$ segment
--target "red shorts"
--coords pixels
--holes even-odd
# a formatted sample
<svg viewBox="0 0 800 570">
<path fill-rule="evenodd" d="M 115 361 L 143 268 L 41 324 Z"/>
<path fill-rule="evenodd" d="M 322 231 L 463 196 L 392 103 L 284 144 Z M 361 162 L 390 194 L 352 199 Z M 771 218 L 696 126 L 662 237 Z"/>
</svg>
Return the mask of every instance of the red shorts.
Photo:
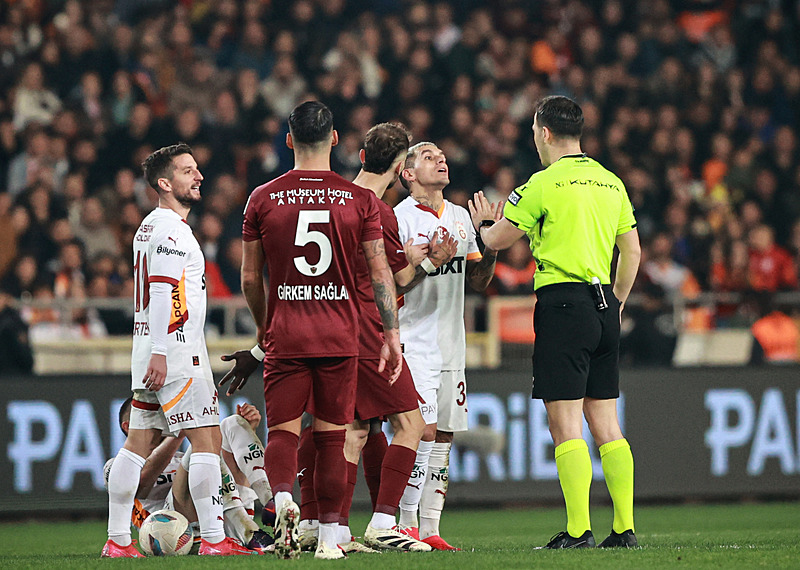
<svg viewBox="0 0 800 570">
<path fill-rule="evenodd" d="M 389 385 L 389 371 L 387 366 L 382 373 L 378 373 L 379 359 L 358 358 L 358 379 L 356 395 L 355 414 L 358 419 L 365 420 L 384 417 L 392 414 L 410 411 L 418 408 L 418 395 L 409 369 L 404 359 L 402 371 L 398 379 L 393 385 Z"/>
<path fill-rule="evenodd" d="M 264 384 L 265 406 L 267 426 L 272 427 L 301 417 L 305 410 L 319 419 L 337 425 L 345 425 L 353 422 L 354 414 L 357 366 L 358 359 L 354 357 L 333 357 L 329 358 L 286 359 L 265 359 L 264 364 Z"/>
</svg>

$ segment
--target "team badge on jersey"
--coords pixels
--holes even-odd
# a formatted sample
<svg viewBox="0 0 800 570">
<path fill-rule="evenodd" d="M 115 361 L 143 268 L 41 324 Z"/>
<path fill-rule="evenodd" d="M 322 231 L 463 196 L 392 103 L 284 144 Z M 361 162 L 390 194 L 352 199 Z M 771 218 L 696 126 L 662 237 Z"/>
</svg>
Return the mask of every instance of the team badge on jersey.
<svg viewBox="0 0 800 570">
<path fill-rule="evenodd" d="M 458 234 L 461 238 L 462 240 L 466 240 L 467 238 L 467 234 L 463 224 L 461 221 L 456 221 L 456 226 Z"/>
</svg>

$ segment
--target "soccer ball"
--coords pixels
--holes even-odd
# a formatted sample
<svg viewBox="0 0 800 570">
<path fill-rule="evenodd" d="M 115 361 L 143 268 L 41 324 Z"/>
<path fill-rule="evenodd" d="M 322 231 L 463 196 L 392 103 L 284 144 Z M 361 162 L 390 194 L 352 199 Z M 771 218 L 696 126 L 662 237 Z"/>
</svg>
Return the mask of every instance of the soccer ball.
<svg viewBox="0 0 800 570">
<path fill-rule="evenodd" d="M 144 521 L 139 531 L 139 545 L 144 553 L 149 556 L 163 556 L 186 555 L 191 550 L 193 543 L 193 533 L 188 521 L 182 514 L 171 510 L 159 510 L 149 515 Z"/>
</svg>

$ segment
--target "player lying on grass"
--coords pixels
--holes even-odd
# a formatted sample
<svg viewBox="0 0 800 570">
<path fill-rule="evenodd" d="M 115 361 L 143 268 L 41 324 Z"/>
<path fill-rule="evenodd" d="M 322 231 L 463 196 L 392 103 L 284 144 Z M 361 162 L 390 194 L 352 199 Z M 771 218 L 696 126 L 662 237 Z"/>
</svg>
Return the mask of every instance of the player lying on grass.
<svg viewBox="0 0 800 570">
<path fill-rule="evenodd" d="M 222 436 L 222 457 L 219 464 L 222 474 L 222 485 L 219 492 L 223 505 L 224 527 L 226 536 L 233 538 L 253 549 L 263 550 L 272 543 L 271 537 L 261 530 L 253 519 L 255 498 L 266 506 L 272 496 L 263 466 L 263 446 L 254 430 L 260 422 L 262 416 L 254 406 L 246 404 L 237 407 L 237 413 L 226 418 L 219 423 Z M 131 525 L 138 529 L 150 513 L 163 509 L 175 510 L 188 518 L 195 534 L 195 542 L 199 544 L 199 533 L 198 518 L 189 492 L 188 466 L 191 455 L 191 446 L 185 453 L 179 450 L 185 438 L 182 432 L 176 437 L 165 437 L 147 459 L 142 470 L 131 516 Z M 119 423 L 121 429 L 127 436 L 132 398 L 127 398 L 119 410 Z M 108 460 L 104 468 L 106 483 L 114 458 Z"/>
</svg>

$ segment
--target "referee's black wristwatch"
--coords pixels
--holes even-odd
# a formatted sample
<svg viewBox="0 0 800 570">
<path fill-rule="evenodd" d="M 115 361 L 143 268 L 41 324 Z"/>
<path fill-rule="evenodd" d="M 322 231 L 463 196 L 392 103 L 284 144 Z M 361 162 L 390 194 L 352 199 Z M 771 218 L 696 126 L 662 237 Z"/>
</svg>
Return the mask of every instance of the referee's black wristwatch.
<svg viewBox="0 0 800 570">
<path fill-rule="evenodd" d="M 481 237 L 481 229 L 484 227 L 490 227 L 494 225 L 496 221 L 489 219 L 485 219 L 480 222 L 478 227 L 476 231 L 476 236 L 478 245 L 481 252 L 485 249 L 485 245 Z"/>
</svg>

